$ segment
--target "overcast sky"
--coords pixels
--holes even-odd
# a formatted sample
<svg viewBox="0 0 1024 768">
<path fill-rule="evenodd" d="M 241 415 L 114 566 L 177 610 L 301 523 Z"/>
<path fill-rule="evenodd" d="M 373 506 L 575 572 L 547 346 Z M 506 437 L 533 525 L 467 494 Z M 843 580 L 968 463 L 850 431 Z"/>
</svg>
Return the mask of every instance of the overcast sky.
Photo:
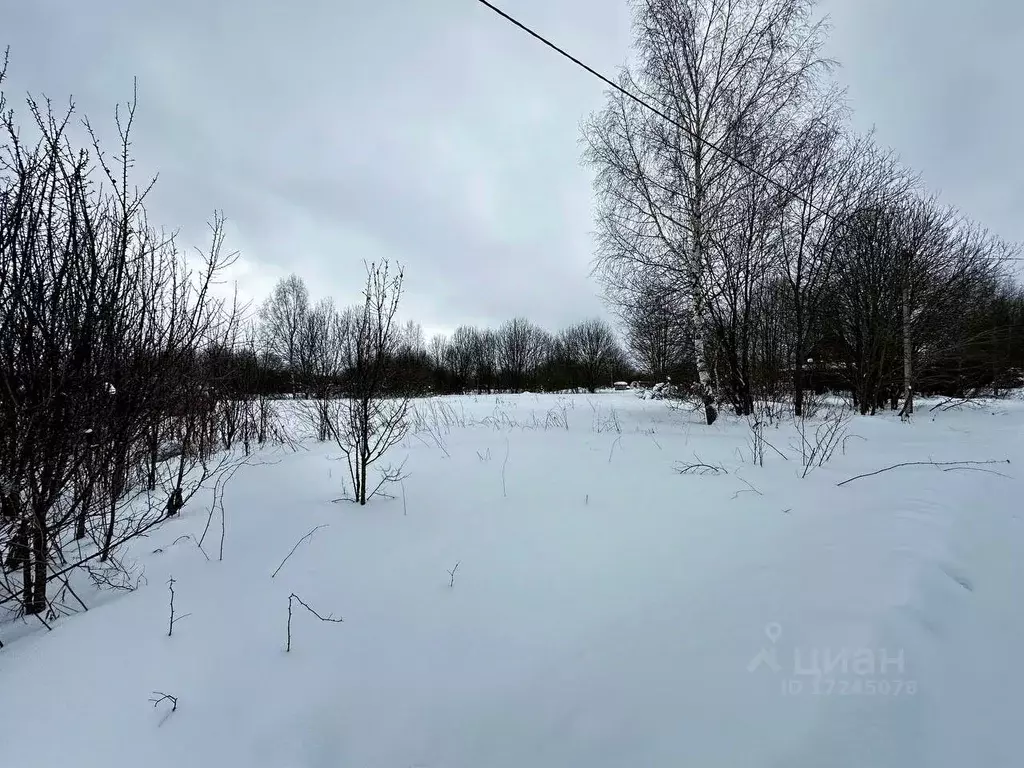
<svg viewBox="0 0 1024 768">
<path fill-rule="evenodd" d="M 113 104 L 130 96 L 133 76 L 139 77 L 140 98 L 135 138 L 139 177 L 160 171 L 148 208 L 153 222 L 179 229 L 184 243 L 198 243 L 214 208 L 228 216 L 230 245 L 243 254 L 234 275 L 244 295 L 261 299 L 279 277 L 294 271 L 305 278 L 314 297 L 331 294 L 344 305 L 358 298 L 364 261 L 390 257 L 406 265 L 408 292 L 401 313 L 433 332 L 465 323 L 496 324 L 516 314 L 552 328 L 604 311 L 589 273 L 592 249 L 590 174 L 579 163 L 579 124 L 603 99 L 601 85 L 472 0 L 173 0 L 0 0 L 0 45 L 11 45 L 10 98 L 29 90 L 61 100 L 71 93 L 97 124 L 110 118 Z M 1009 0 L 823 0 L 835 28 L 826 54 L 841 60 L 858 130 L 877 126 L 879 140 L 895 149 L 951 202 L 1010 240 L 1024 240 L 1024 162 L 1019 144 L 1024 98 L 1024 3 Z M 610 74 L 625 61 L 631 43 L 627 0 L 499 0 L 504 8 Z"/>
</svg>

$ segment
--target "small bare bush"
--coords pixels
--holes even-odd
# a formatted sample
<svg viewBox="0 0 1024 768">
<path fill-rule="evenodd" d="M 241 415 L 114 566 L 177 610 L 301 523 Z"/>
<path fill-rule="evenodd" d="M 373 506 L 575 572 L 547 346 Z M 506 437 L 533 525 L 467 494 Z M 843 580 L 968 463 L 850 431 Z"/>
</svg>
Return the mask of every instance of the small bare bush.
<svg viewBox="0 0 1024 768">
<path fill-rule="evenodd" d="M 836 451 L 843 443 L 851 417 L 850 412 L 840 408 L 832 407 L 812 431 L 808 428 L 811 420 L 806 417 L 797 419 L 799 442 L 798 449 L 801 457 L 802 477 L 806 477 L 810 472 L 830 461 Z"/>
</svg>

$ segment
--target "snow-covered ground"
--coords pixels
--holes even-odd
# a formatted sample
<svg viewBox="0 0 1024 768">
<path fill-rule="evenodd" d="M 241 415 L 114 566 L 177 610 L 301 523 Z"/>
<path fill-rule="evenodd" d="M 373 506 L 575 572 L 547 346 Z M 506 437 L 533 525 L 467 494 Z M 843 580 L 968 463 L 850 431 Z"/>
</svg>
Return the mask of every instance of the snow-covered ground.
<svg viewBox="0 0 1024 768">
<path fill-rule="evenodd" d="M 852 418 L 831 460 L 804 476 L 794 425 L 768 426 L 764 467 L 751 463 L 747 421 L 725 416 L 714 426 L 626 392 L 584 396 L 463 397 L 420 402 L 420 428 L 394 454 L 409 474 L 393 499 L 376 499 L 364 508 L 336 502 L 345 471 L 335 449 L 314 444 L 241 470 L 226 491 L 224 561 L 207 545 L 210 562 L 185 534 L 201 532 L 208 519 L 208 495 L 131 547 L 148 584 L 45 629 L 0 624 L 0 765 L 22 768 L 129 766 L 483 768 L 717 766 L 989 768 L 1024 765 L 1020 697 L 1024 691 L 1024 526 L 1021 519 L 1024 401 L 930 412 L 926 403 L 910 426 L 893 417 Z M 844 479 L 906 461 L 1003 460 L 1011 464 L 905 467 L 837 486 Z M 293 600 L 290 653 L 284 652 L 291 594 L 340 623 L 323 623 Z M 678 474 L 677 463 L 719 466 L 717 473 Z M 179 620 L 167 637 L 171 576 Z M 154 691 L 178 697 L 153 706 Z M 276 573 L 293 546 L 318 525 Z"/>
</svg>

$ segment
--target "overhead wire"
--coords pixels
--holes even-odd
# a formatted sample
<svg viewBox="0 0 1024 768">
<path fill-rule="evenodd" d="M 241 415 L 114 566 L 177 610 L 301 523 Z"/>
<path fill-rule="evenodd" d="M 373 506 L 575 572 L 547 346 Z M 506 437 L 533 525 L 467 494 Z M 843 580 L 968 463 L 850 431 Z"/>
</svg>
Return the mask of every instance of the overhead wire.
<svg viewBox="0 0 1024 768">
<path fill-rule="evenodd" d="M 818 213 L 835 222 L 835 217 L 812 203 L 804 197 L 781 182 L 762 172 L 708 138 L 697 135 L 689 128 L 667 114 L 664 109 L 653 105 L 569 52 L 565 49 L 517 19 L 488 0 L 476 0 L 482 5 L 598 79 L 611 88 L 625 96 L 682 131 L 696 141 L 708 147 L 762 180 L 771 184 Z"/>
<path fill-rule="evenodd" d="M 605 84 L 685 133 L 693 139 L 714 151 L 760 179 L 774 186 L 791 197 L 834 223 L 838 221 L 834 215 L 820 208 L 805 197 L 778 180 L 759 170 L 710 139 L 697 135 L 689 128 L 667 114 L 663 108 L 653 105 L 543 35 L 488 0 L 475 0 L 480 4 Z M 1024 257 L 1008 257 L 1005 261 L 1024 261 Z"/>
</svg>

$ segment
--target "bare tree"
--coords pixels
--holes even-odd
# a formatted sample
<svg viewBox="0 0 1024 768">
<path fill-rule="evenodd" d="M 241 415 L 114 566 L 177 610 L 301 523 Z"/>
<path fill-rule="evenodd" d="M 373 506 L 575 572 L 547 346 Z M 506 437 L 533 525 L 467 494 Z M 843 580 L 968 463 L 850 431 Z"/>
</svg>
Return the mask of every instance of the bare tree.
<svg viewBox="0 0 1024 768">
<path fill-rule="evenodd" d="M 479 338 L 480 332 L 475 328 L 463 325 L 456 328 L 446 347 L 445 354 L 445 363 L 454 377 L 456 384 L 459 388 L 466 388 L 474 377 L 479 362 Z"/>
<path fill-rule="evenodd" d="M 264 345 L 291 372 L 294 394 L 298 367 L 300 363 L 301 339 L 309 309 L 309 299 L 308 290 L 303 279 L 292 273 L 278 282 L 272 293 L 264 302 L 260 310 L 261 329 Z"/>
<path fill-rule="evenodd" d="M 877 150 L 869 137 L 848 139 L 842 130 L 841 115 L 826 105 L 798 131 L 792 152 L 785 160 L 779 172 L 788 189 L 780 219 L 777 256 L 782 279 L 787 287 L 792 311 L 792 377 L 794 412 L 798 417 L 804 414 L 805 367 L 821 331 L 820 322 L 836 249 L 836 240 L 848 215 L 871 186 L 899 179 L 899 187 L 913 182 L 901 173 L 892 157 Z"/>
<path fill-rule="evenodd" d="M 135 102 L 114 111 L 119 140 L 115 159 L 107 158 L 87 120 L 83 122 L 91 147 L 74 147 L 69 128 L 75 107 L 59 115 L 29 98 L 30 125 L 24 130 L 12 110 L 0 109 L 0 129 L 6 137 L 0 151 L 0 491 L 0 550 L 6 550 L 5 571 L 19 576 L 0 585 L 0 602 L 15 600 L 26 614 L 42 615 L 50 606 L 47 582 L 98 560 L 108 571 L 102 581 L 113 584 L 109 571 L 121 568 L 113 552 L 123 542 L 158 523 L 183 494 L 163 485 L 166 496 L 151 493 L 159 487 L 152 467 L 159 462 L 159 445 L 186 402 L 203 403 L 191 385 L 215 383 L 199 374 L 202 354 L 228 337 L 236 309 L 213 297 L 209 288 L 235 256 L 222 250 L 223 218 L 214 217 L 212 247 L 194 272 L 173 241 L 148 226 L 142 205 L 150 186 L 135 189 L 130 178 L 130 151 Z M 198 451 L 211 450 L 216 429 L 206 410 L 196 428 Z M 64 550 L 74 538 L 80 543 L 72 563 Z"/>
<path fill-rule="evenodd" d="M 399 329 L 397 345 L 401 353 L 408 355 L 419 355 L 427 353 L 427 347 L 422 327 L 420 324 L 413 320 L 408 320 Z"/>
<path fill-rule="evenodd" d="M 541 363 L 548 340 L 543 330 L 524 318 L 514 318 L 501 326 L 496 335 L 498 364 L 505 386 L 513 392 L 519 392 L 525 387 L 529 376 L 534 373 Z"/>
<path fill-rule="evenodd" d="M 693 345 L 691 328 L 692 318 L 683 309 L 683 304 L 673 294 L 671 286 L 658 285 L 652 280 L 642 280 L 623 297 L 617 308 L 625 327 L 625 333 L 629 351 L 643 372 L 659 381 L 665 381 L 668 376 L 679 383 L 684 380 L 684 372 L 688 372 L 691 366 Z"/>
<path fill-rule="evenodd" d="M 394 360 L 400 339 L 400 330 L 395 321 L 402 292 L 403 274 L 401 267 L 392 272 L 387 261 L 368 265 L 363 304 L 352 311 L 346 338 L 346 356 L 345 399 L 333 403 L 330 419 L 330 432 L 346 457 L 353 488 L 353 500 L 364 506 L 385 484 L 401 480 L 400 468 L 382 468 L 380 482 L 370 488 L 367 470 L 405 437 L 408 427 L 409 400 L 405 395 L 388 396 L 389 379 L 394 375 Z"/>
<path fill-rule="evenodd" d="M 481 393 L 485 390 L 490 393 L 497 384 L 499 344 L 498 334 L 494 330 L 487 329 L 474 332 L 472 338 L 472 365 L 474 384 L 477 392 Z"/>
<path fill-rule="evenodd" d="M 443 334 L 435 334 L 430 340 L 427 345 L 427 353 L 432 365 L 436 368 L 444 368 L 451 346 L 447 337 Z"/>
<path fill-rule="evenodd" d="M 725 216 L 718 228 L 718 235 L 712 247 L 707 250 L 706 289 L 706 333 L 715 340 L 714 373 L 719 401 L 731 403 L 738 415 L 753 414 L 756 328 L 753 314 L 772 277 L 773 258 L 779 247 L 776 224 L 782 212 L 781 195 L 776 184 L 770 181 L 792 149 L 786 125 L 767 120 L 764 125 L 743 129 L 733 142 L 733 152 L 744 164 L 733 168 L 736 179 L 732 196 L 724 208 Z M 747 168 L 759 170 L 760 174 L 751 172 Z"/>
<path fill-rule="evenodd" d="M 324 298 L 305 314 L 300 335 L 298 355 L 304 389 L 309 396 L 302 406 L 309 416 L 318 441 L 325 441 L 332 438 L 331 415 L 335 400 L 341 395 L 341 387 L 348 363 L 347 356 L 349 341 L 356 321 L 355 310 L 338 311 L 332 298 Z"/>
<path fill-rule="evenodd" d="M 612 329 L 607 322 L 597 318 L 584 321 L 568 328 L 559 336 L 568 363 L 578 372 L 580 381 L 592 394 L 598 386 L 610 384 L 613 372 L 622 365 L 624 355 Z"/>
<path fill-rule="evenodd" d="M 978 287 L 988 295 L 1006 261 L 1015 254 L 1015 249 L 976 225 L 966 221 L 952 208 L 940 205 L 936 197 L 919 198 L 910 201 L 901 211 L 900 246 L 896 277 L 901 290 L 902 400 L 901 416 L 906 419 L 913 415 L 917 362 L 927 369 L 936 365 L 935 355 L 957 345 L 949 343 L 963 336 L 960 327 L 962 320 L 970 311 L 971 296 L 976 296 Z"/>
<path fill-rule="evenodd" d="M 646 111 L 619 92 L 611 92 L 607 109 L 592 118 L 585 132 L 588 145 L 586 158 L 597 171 L 596 185 L 599 197 L 599 272 L 612 283 L 637 270 L 652 270 L 679 283 L 692 317 L 694 356 L 707 423 L 717 418 L 706 338 L 710 270 L 715 268 L 714 250 L 721 250 L 729 223 L 728 209 L 739 179 L 734 159 L 725 153 L 779 121 L 782 113 L 796 113 L 815 88 L 817 74 L 829 65 L 819 55 L 823 28 L 811 20 L 812 0 L 639 0 L 634 3 L 640 65 L 636 75 L 626 71 L 621 85 L 655 102 L 667 119 Z"/>
</svg>

